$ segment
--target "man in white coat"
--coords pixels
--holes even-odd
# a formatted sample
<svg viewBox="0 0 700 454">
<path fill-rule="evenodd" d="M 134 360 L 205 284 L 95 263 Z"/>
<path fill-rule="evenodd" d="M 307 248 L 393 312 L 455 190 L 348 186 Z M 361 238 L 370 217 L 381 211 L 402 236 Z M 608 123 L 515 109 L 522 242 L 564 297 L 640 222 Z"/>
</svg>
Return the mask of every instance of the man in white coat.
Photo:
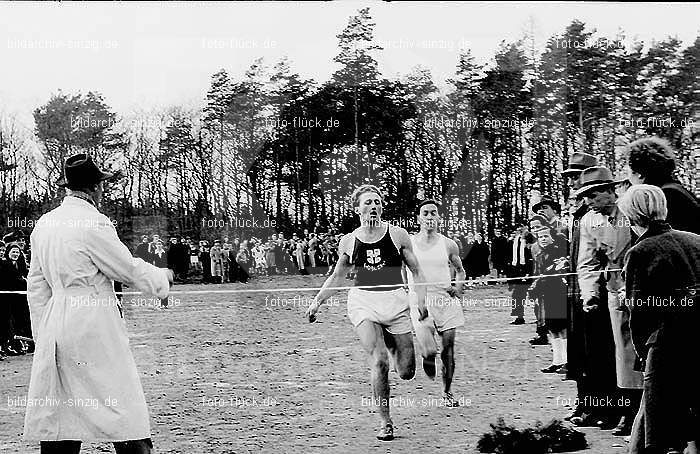
<svg viewBox="0 0 700 454">
<path fill-rule="evenodd" d="M 150 453 L 152 448 L 149 419 L 145 398 L 131 351 L 121 308 L 114 293 L 112 283 L 115 279 L 148 294 L 161 298 L 167 297 L 174 277 L 171 270 L 158 268 L 134 257 L 119 239 L 113 223 L 99 211 L 103 180 L 112 176 L 99 169 L 87 154 L 79 154 L 67 158 L 64 167 L 64 176 L 58 185 L 66 188 L 66 196 L 61 205 L 39 219 L 31 236 L 32 256 L 28 278 L 28 299 L 36 348 L 32 366 L 24 428 L 24 439 L 41 441 L 41 454 L 59 453 L 64 454 L 80 453 L 81 441 L 113 441 L 117 454 Z"/>
</svg>

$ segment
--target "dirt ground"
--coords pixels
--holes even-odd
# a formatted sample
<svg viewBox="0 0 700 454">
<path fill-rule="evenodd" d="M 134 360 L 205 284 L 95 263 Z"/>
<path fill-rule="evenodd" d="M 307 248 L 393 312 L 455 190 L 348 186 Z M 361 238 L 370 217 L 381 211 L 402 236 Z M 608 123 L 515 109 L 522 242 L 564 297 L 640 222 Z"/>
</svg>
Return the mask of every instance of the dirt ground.
<svg viewBox="0 0 700 454">
<path fill-rule="evenodd" d="M 401 381 L 395 371 L 390 374 L 393 404 L 392 413 L 398 439 L 386 443 L 375 439 L 379 419 L 369 404 L 371 393 L 367 361 L 345 313 L 346 292 L 341 292 L 331 305 L 323 307 L 317 323 L 310 324 L 302 317 L 311 292 L 267 292 L 251 294 L 201 294 L 175 295 L 168 310 L 158 310 L 150 304 L 125 304 L 132 350 L 138 366 L 151 415 L 152 437 L 157 453 L 387 453 L 432 452 L 453 453 L 476 452 L 476 442 L 499 415 L 520 427 L 568 415 L 575 395 L 575 385 L 556 374 L 543 374 L 539 370 L 551 363 L 550 347 L 532 347 L 527 342 L 534 334 L 534 324 L 510 326 L 507 287 L 502 285 L 475 288 L 465 294 L 464 307 L 467 323 L 457 332 L 456 369 L 453 392 L 465 405 L 455 409 L 440 407 L 441 382 L 428 380 L 419 365 L 415 380 Z M 38 446 L 20 440 L 25 409 L 12 401 L 27 394 L 31 355 L 0 361 L 0 453 L 39 453 Z M 324 281 L 320 276 L 279 276 L 255 279 L 251 284 L 197 285 L 177 285 L 174 290 L 252 288 L 317 287 Z M 584 452 L 595 454 L 626 452 L 628 446 L 619 438 L 597 429 L 584 429 L 591 447 Z M 83 444 L 83 453 L 111 452 L 110 444 Z M 528 322 L 535 321 L 530 309 Z"/>
</svg>

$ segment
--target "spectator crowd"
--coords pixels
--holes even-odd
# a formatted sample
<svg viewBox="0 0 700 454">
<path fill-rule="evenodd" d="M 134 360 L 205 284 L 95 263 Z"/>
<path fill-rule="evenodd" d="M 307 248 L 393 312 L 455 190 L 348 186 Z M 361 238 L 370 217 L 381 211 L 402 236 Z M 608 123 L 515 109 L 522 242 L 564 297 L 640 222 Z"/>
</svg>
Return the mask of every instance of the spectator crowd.
<svg viewBox="0 0 700 454">
<path fill-rule="evenodd" d="M 561 375 L 577 384 L 576 408 L 566 419 L 576 426 L 600 428 L 626 438 L 632 454 L 698 453 L 700 395 L 694 375 L 686 369 L 700 349 L 698 337 L 694 333 L 700 321 L 696 300 L 700 267 L 700 202 L 674 178 L 676 163 L 675 153 L 666 141 L 650 136 L 627 145 L 627 164 L 623 172 L 615 176 L 593 156 L 585 153 L 573 153 L 562 175 L 570 190 L 569 211 L 562 216 L 558 196 L 544 196 L 532 206 L 531 217 L 504 243 L 505 263 L 502 256 L 493 262 L 511 277 L 513 325 L 524 325 L 525 308 L 530 301 L 536 321 L 536 336 L 529 341 L 534 345 L 551 345 L 552 363 L 541 372 Z"/>
</svg>

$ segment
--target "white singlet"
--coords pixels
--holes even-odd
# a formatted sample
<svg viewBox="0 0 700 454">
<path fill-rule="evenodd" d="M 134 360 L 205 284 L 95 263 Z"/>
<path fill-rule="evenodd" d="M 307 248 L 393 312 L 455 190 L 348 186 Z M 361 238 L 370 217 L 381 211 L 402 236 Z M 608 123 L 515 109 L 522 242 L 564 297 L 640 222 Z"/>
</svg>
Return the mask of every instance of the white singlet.
<svg viewBox="0 0 700 454">
<path fill-rule="evenodd" d="M 438 233 L 438 239 L 433 246 L 426 250 L 422 250 L 418 247 L 415 235 L 410 235 L 413 251 L 423 272 L 426 282 L 430 283 L 441 282 L 438 284 L 430 285 L 426 286 L 427 292 L 442 292 L 451 286 L 451 272 L 449 262 L 449 255 L 447 247 L 446 239 L 443 235 Z M 415 292 L 414 285 L 414 280 L 411 271 L 407 269 L 408 282 L 410 286 L 411 292 Z"/>
<path fill-rule="evenodd" d="M 433 319 L 436 329 L 441 332 L 464 325 L 465 321 L 460 299 L 450 296 L 447 290 L 451 287 L 451 272 L 447 242 L 448 238 L 438 233 L 439 239 L 429 249 L 423 250 L 418 247 L 415 234 L 411 236 L 412 248 L 422 271 L 426 282 L 434 284 L 426 285 L 426 305 L 429 313 L 429 317 Z M 412 273 L 407 269 L 407 276 L 410 289 L 411 314 L 415 327 L 418 319 L 416 304 L 417 300 Z"/>
</svg>

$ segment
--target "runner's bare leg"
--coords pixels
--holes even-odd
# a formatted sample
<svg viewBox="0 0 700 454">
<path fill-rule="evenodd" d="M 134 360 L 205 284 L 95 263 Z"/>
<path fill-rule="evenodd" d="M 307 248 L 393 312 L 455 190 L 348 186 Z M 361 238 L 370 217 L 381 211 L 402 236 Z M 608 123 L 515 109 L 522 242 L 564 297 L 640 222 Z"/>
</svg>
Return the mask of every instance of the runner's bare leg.
<svg viewBox="0 0 700 454">
<path fill-rule="evenodd" d="M 385 330 L 382 330 L 387 349 L 391 355 L 400 378 L 404 380 L 409 380 L 415 377 L 415 356 L 413 340 L 413 333 L 397 334 L 392 334 Z"/>
<path fill-rule="evenodd" d="M 455 368 L 454 353 L 454 345 L 456 329 L 452 328 L 440 333 L 442 341 L 441 357 L 442 363 L 442 374 L 444 390 L 445 393 L 449 393 L 450 391 Z"/>
<path fill-rule="evenodd" d="M 360 342 L 365 350 L 370 356 L 371 378 L 374 399 L 379 405 L 379 414 L 383 425 L 391 422 L 389 405 L 390 391 L 388 379 L 389 365 L 389 360 L 387 350 L 382 333 L 382 329 L 380 325 L 365 319 L 357 326 L 356 331 L 360 339 Z"/>
</svg>

